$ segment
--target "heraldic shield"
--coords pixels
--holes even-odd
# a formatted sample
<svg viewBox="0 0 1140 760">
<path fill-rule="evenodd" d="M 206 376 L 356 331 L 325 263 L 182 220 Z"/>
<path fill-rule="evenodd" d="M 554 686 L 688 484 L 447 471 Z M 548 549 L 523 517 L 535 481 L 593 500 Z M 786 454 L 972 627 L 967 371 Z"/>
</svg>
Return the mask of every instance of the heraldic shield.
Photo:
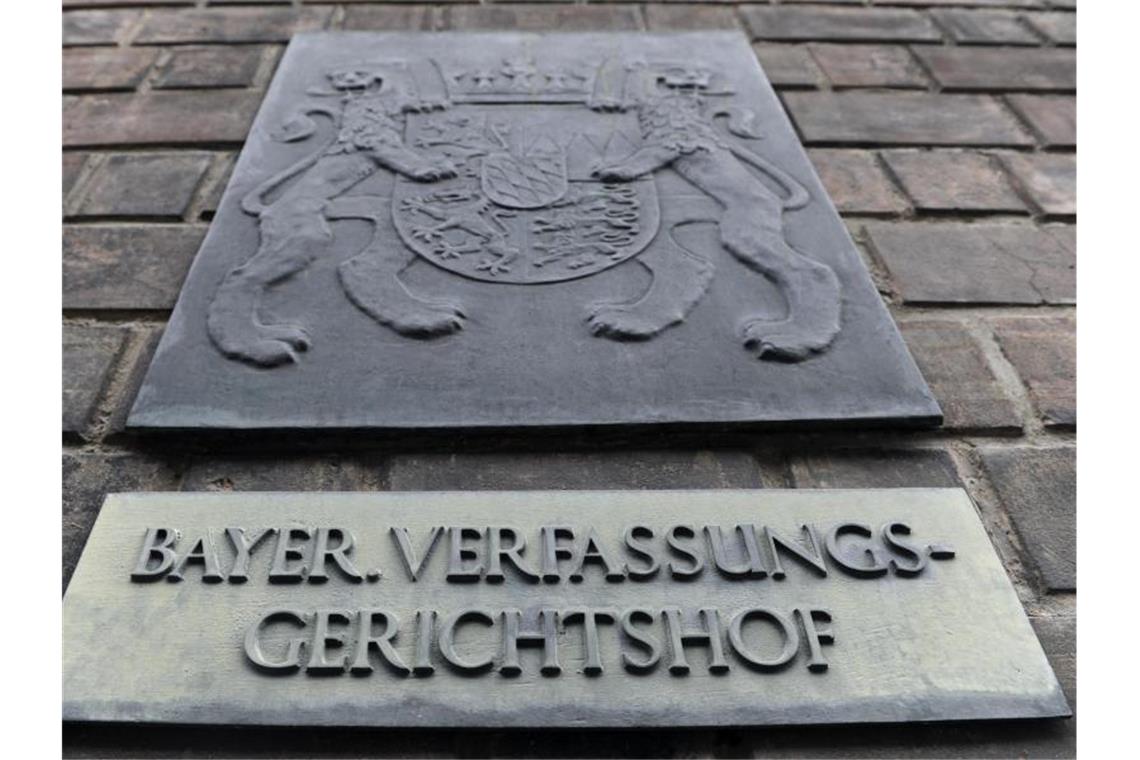
<svg viewBox="0 0 1140 760">
<path fill-rule="evenodd" d="M 577 104 L 482 103 L 457 104 L 444 111 L 408 114 L 406 144 L 416 150 L 452 163 L 458 176 L 428 184 L 398 176 L 393 194 L 393 221 L 403 241 L 420 256 L 456 274 L 482 281 L 522 284 L 550 283 L 589 276 L 635 257 L 657 234 L 661 211 L 652 175 L 630 182 L 605 182 L 592 175 L 593 170 L 633 154 L 640 142 L 637 118 L 633 113 L 598 113 Z"/>
</svg>

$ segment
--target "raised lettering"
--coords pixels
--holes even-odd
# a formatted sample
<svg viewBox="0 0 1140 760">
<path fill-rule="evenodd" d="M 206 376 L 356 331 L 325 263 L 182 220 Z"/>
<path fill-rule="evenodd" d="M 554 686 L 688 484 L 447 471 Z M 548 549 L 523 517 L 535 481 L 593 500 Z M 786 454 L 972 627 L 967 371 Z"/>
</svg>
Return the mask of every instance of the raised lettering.
<svg viewBox="0 0 1140 760">
<path fill-rule="evenodd" d="M 260 636 L 264 629 L 274 622 L 286 622 L 304 629 L 307 623 L 305 614 L 291 609 L 275 609 L 269 611 L 247 630 L 244 640 L 244 650 L 247 658 L 256 669 L 265 673 L 277 675 L 292 673 L 298 671 L 301 666 L 300 661 L 305 642 L 304 638 L 293 638 L 289 640 L 284 658 L 275 662 L 267 659 L 261 648 Z"/>
<path fill-rule="evenodd" d="M 135 567 L 130 576 L 131 580 L 137 582 L 150 582 L 158 580 L 165 576 L 171 569 L 176 559 L 176 555 L 172 548 L 178 535 L 175 530 L 168 528 L 148 528 L 145 533 L 142 549 Z M 152 560 L 159 560 L 157 565 L 151 566 Z"/>
<path fill-rule="evenodd" d="M 235 559 L 228 577 L 229 583 L 245 583 L 248 579 L 249 564 L 252 552 L 267 536 L 276 534 L 277 528 L 265 528 L 254 531 L 251 536 L 247 537 L 245 529 L 238 527 L 226 528 L 226 534 L 236 553 Z"/>
</svg>

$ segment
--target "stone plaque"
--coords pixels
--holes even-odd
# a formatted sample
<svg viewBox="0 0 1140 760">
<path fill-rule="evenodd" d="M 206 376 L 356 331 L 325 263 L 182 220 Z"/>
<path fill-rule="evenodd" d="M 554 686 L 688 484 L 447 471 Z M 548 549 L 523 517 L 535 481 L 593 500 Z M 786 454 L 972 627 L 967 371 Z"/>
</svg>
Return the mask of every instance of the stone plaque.
<svg viewBox="0 0 1140 760">
<path fill-rule="evenodd" d="M 707 32 L 683 34 L 519 34 L 314 33 L 294 37 L 270 88 L 129 419 L 135 428 L 478 428 L 670 423 L 875 421 L 931 425 L 941 419 L 937 407 L 743 35 Z"/>
<path fill-rule="evenodd" d="M 1066 716 L 1069 706 L 966 493 L 957 489 L 849 491 L 637 491 L 336 494 L 127 494 L 108 497 L 64 600 L 64 717 L 69 720 L 232 724 L 539 727 L 729 725 L 956 720 Z"/>
</svg>

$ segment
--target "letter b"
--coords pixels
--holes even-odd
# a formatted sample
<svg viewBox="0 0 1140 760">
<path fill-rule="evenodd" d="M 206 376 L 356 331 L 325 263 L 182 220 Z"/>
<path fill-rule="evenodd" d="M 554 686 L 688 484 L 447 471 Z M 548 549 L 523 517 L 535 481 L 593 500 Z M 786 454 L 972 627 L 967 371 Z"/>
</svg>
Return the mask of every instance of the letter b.
<svg viewBox="0 0 1140 760">
<path fill-rule="evenodd" d="M 131 580 L 137 582 L 149 582 L 158 580 L 165 576 L 173 567 L 176 556 L 172 547 L 177 537 L 176 533 L 173 529 L 165 528 L 147 528 L 142 550 L 135 568 L 131 574 Z M 158 559 L 158 565 L 151 567 L 151 561 Z"/>
</svg>

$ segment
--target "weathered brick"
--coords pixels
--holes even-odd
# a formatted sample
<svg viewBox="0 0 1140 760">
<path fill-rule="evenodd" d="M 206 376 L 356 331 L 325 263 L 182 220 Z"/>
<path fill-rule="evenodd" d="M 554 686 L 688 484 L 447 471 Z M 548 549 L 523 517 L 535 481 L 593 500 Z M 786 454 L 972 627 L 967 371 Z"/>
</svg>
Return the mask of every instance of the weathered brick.
<svg viewBox="0 0 1140 760">
<path fill-rule="evenodd" d="M 512 4 L 489 6 L 462 5 L 445 7 L 440 13 L 441 28 L 447 30 L 541 30 L 586 31 L 636 30 L 642 28 L 636 8 L 622 5 L 564 5 Z"/>
<path fill-rule="evenodd" d="M 1045 13 L 1027 14 L 1026 19 L 1032 26 L 1053 43 L 1060 45 L 1072 46 L 1077 44 L 1076 13 L 1049 12 Z"/>
<path fill-rule="evenodd" d="M 733 29 L 739 28 L 739 23 L 733 8 L 694 4 L 666 5 L 651 5 L 645 7 L 647 26 L 650 31 Z"/>
<path fill-rule="evenodd" d="M 756 488 L 761 486 L 760 471 L 756 461 L 747 452 L 727 451 L 615 451 L 606 453 L 425 454 L 396 456 L 390 464 L 388 482 L 392 490 L 472 490 L 553 489 Z"/>
<path fill-rule="evenodd" d="M 892 5 L 903 6 L 955 6 L 1037 8 L 1042 7 L 1044 0 L 888 0 Z"/>
<path fill-rule="evenodd" d="M 431 30 L 433 23 L 432 7 L 421 5 L 389 5 L 383 6 L 349 7 L 346 12 L 342 28 L 346 30 Z"/>
<path fill-rule="evenodd" d="M 62 5 L 65 9 L 74 7 L 87 8 L 106 6 L 124 7 L 129 6 L 186 6 L 193 5 L 199 0 L 62 0 Z"/>
<path fill-rule="evenodd" d="M 89 428 L 99 400 L 107 385 L 113 368 L 123 348 L 126 332 L 123 328 L 113 326 L 65 325 L 63 331 L 63 371 L 62 375 L 63 395 L 62 429 L 64 433 L 83 435 Z"/>
<path fill-rule="evenodd" d="M 1076 90 L 1076 64 L 1074 51 L 1055 48 L 1019 49 L 923 46 L 914 48 L 915 53 L 923 62 L 939 84 L 946 90 L 1034 90 L 1057 91 Z"/>
<path fill-rule="evenodd" d="M 200 48 L 177 48 L 172 51 L 167 61 L 162 65 L 153 86 L 160 89 L 234 87 L 247 87 L 252 85 L 260 65 L 265 48 L 260 46 L 213 46 Z"/>
<path fill-rule="evenodd" d="M 1024 119 L 1046 147 L 1076 147 L 1076 99 L 1072 96 L 1059 96 L 1016 94 L 1008 96 L 1009 105 Z"/>
<path fill-rule="evenodd" d="M 821 72 L 806 46 L 759 43 L 752 46 L 761 65 L 770 82 L 775 86 L 794 86 L 817 87 L 823 78 Z"/>
<path fill-rule="evenodd" d="M 164 325 L 140 325 L 130 328 L 130 346 L 122 358 L 124 369 L 122 373 L 121 388 L 117 396 L 111 399 L 111 408 L 102 429 L 103 440 L 113 441 L 126 430 L 126 422 L 133 404 L 162 335 Z"/>
<path fill-rule="evenodd" d="M 82 199 L 73 215 L 78 218 L 91 217 L 141 217 L 180 218 L 187 210 L 195 190 L 213 159 L 209 153 L 196 153 L 115 154 L 108 157 L 96 171 L 87 185 Z"/>
<path fill-rule="evenodd" d="M 911 449 L 907 450 L 883 450 L 814 452 L 793 456 L 791 460 L 792 477 L 797 488 L 882 488 L 905 487 L 961 487 L 961 483 L 950 455 L 946 451 L 929 449 Z"/>
<path fill-rule="evenodd" d="M 70 152 L 62 154 L 62 196 L 65 201 L 75 184 L 90 154 L 83 152 Z"/>
<path fill-rule="evenodd" d="M 69 309 L 172 309 L 182 283 L 204 234 L 204 227 L 185 225 L 117 225 L 83 226 L 65 225 L 63 235 L 63 308 Z"/>
<path fill-rule="evenodd" d="M 202 217 L 211 218 L 216 212 L 229 180 L 236 162 L 236 154 L 228 154 L 224 160 L 224 164 L 221 170 L 216 175 L 205 195 L 202 208 Z"/>
<path fill-rule="evenodd" d="M 63 46 L 98 45 L 115 45 L 120 41 L 127 31 L 137 20 L 142 12 L 138 10 L 86 10 L 63 13 Z"/>
<path fill-rule="evenodd" d="M 865 9 L 813 7 L 772 7 L 744 6 L 742 15 L 753 38 L 793 41 L 822 40 L 856 40 L 886 42 L 932 42 L 941 40 L 941 34 L 931 21 L 915 11 L 907 9 Z"/>
<path fill-rule="evenodd" d="M 104 146 L 122 144 L 190 144 L 242 143 L 246 137 L 261 96 L 257 93 L 233 90 L 160 92 L 79 96 L 65 99 L 63 137 L 65 146 Z"/>
<path fill-rule="evenodd" d="M 158 51 L 132 48 L 76 48 L 65 50 L 63 56 L 63 90 L 70 91 L 131 90 L 139 85 L 158 56 Z"/>
<path fill-rule="evenodd" d="M 1003 161 L 1037 207 L 1045 214 L 1063 216 L 1077 214 L 1076 191 L 1076 155 L 1056 154 L 1012 154 L 1003 157 Z"/>
<path fill-rule="evenodd" d="M 181 489 L 185 491 L 341 491 L 362 490 L 370 487 L 365 468 L 353 459 L 335 455 L 327 456 L 266 455 L 257 457 L 236 457 L 191 459 L 182 481 Z"/>
<path fill-rule="evenodd" d="M 782 96 L 806 143 L 849 143 L 895 145 L 1030 145 L 1033 141 L 995 99 L 982 95 L 940 95 L 924 93 L 826 92 L 787 92 Z"/>
<path fill-rule="evenodd" d="M 810 49 L 829 80 L 836 87 L 878 87 L 925 88 L 929 82 L 906 47 L 885 45 L 812 44 Z"/>
<path fill-rule="evenodd" d="M 63 584 L 65 589 L 79 559 L 81 552 L 106 495 L 117 492 L 173 490 L 177 481 L 177 460 L 155 456 L 104 454 L 84 454 L 68 452 L 63 455 L 62 500 L 63 542 Z"/>
<path fill-rule="evenodd" d="M 1075 615 L 1031 616 L 1030 621 L 1034 628 L 1039 641 L 1053 669 L 1072 708 L 1076 711 L 1077 693 L 1076 619 Z"/>
<path fill-rule="evenodd" d="M 934 9 L 931 14 L 956 43 L 964 44 L 1039 45 L 1039 37 L 1025 25 L 1020 14 L 1007 11 L 979 11 L 956 8 L 952 9 Z"/>
<path fill-rule="evenodd" d="M 1069 319 L 1006 318 L 995 322 L 993 328 L 1002 351 L 1014 366 L 1027 387 L 1035 406 L 1049 426 L 1071 427 L 1076 425 L 1076 325 Z"/>
<path fill-rule="evenodd" d="M 940 223 L 873 223 L 866 226 L 876 253 L 887 267 L 905 302 L 918 304 L 961 303 L 1018 304 L 1071 303 L 1075 301 L 1075 256 L 1046 231 L 1030 225 Z"/>
<path fill-rule="evenodd" d="M 808 154 L 830 197 L 841 213 L 891 214 L 900 213 L 909 209 L 909 204 L 896 189 L 879 164 L 873 152 L 841 149 L 811 149 Z"/>
<path fill-rule="evenodd" d="M 928 151 L 895 150 L 883 152 L 883 157 L 916 207 L 925 211 L 1025 212 L 1026 207 L 994 160 L 984 154 L 971 151 L 942 150 Z"/>
<path fill-rule="evenodd" d="M 1037 571 L 1045 588 L 1051 592 L 1076 590 L 1075 500 L 1076 492 L 1075 448 L 980 448 L 980 455 L 988 477 L 1013 524 L 1023 547 Z"/>
<path fill-rule="evenodd" d="M 331 7 L 306 7 L 300 8 L 243 8 L 196 10 L 155 10 L 150 12 L 134 42 L 139 44 L 287 42 L 294 33 L 325 29 L 333 11 Z"/>
<path fill-rule="evenodd" d="M 966 432 L 1015 433 L 1021 430 L 1021 424 L 1011 399 L 998 382 L 979 344 L 964 327 L 953 322 L 940 320 L 920 320 L 900 323 L 900 328 L 910 350 L 943 410 L 945 429 Z"/>
</svg>

